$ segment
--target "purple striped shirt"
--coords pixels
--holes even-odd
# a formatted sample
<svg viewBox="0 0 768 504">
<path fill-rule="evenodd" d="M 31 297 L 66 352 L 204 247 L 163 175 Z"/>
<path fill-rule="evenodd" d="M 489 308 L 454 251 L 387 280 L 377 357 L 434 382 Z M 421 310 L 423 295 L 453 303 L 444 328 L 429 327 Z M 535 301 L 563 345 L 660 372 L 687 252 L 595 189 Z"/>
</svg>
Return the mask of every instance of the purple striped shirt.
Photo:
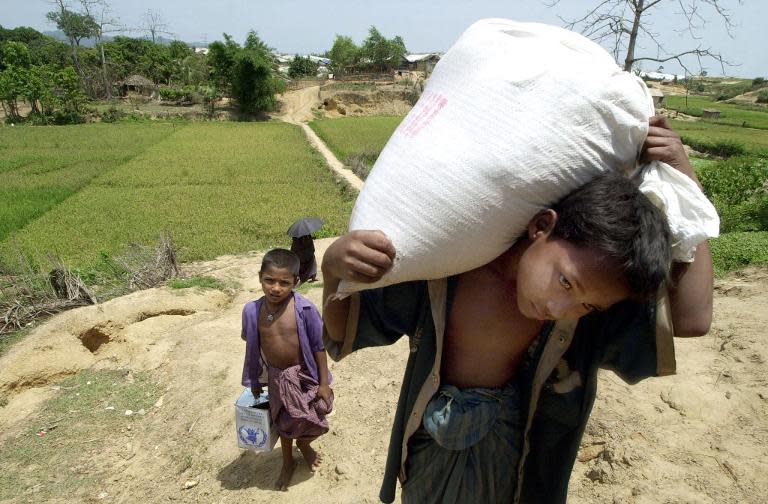
<svg viewBox="0 0 768 504">
<path fill-rule="evenodd" d="M 293 292 L 298 338 L 304 365 L 307 371 L 315 380 L 319 381 L 318 371 L 314 353 L 325 349 L 322 339 L 323 324 L 319 311 L 313 303 L 298 293 Z M 265 297 L 245 304 L 242 314 L 242 327 L 241 338 L 246 341 L 246 349 L 242 377 L 242 386 L 249 387 L 258 385 L 263 386 L 267 385 L 266 372 L 262 364 L 258 323 L 260 309 Z"/>
</svg>

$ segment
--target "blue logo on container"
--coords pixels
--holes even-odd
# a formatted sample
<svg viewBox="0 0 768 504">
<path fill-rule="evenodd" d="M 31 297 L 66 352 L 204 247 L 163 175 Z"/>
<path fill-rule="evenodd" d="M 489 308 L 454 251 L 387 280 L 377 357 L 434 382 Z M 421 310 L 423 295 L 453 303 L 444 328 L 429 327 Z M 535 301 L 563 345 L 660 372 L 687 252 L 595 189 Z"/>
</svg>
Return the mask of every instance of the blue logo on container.
<svg viewBox="0 0 768 504">
<path fill-rule="evenodd" d="M 258 448 L 265 446 L 267 439 L 266 433 L 263 429 L 246 426 L 242 426 L 238 431 L 238 435 L 243 444 Z"/>
</svg>

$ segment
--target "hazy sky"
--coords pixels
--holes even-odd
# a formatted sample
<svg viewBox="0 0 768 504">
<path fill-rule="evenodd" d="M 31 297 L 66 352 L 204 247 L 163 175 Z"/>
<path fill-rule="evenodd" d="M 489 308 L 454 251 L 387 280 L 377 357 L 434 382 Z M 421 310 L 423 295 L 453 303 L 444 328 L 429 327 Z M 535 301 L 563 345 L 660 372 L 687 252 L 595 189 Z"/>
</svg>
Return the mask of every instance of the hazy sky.
<svg viewBox="0 0 768 504">
<path fill-rule="evenodd" d="M 161 14 L 176 37 L 190 42 L 218 40 L 225 31 L 241 43 L 249 29 L 253 29 L 271 46 L 282 52 L 320 53 L 330 48 L 336 34 L 349 35 L 359 44 L 365 37 L 369 26 L 374 25 L 387 37 L 401 34 L 410 52 L 446 51 L 466 27 L 476 20 L 488 17 L 500 17 L 562 25 L 557 15 L 570 18 L 584 15 L 598 0 L 563 0 L 553 8 L 548 8 L 543 0 L 327 0 L 322 2 L 301 0 L 279 0 L 271 2 L 252 0 L 108 0 L 115 16 L 126 26 L 140 27 L 142 15 L 151 9 Z M 653 30 L 671 51 L 710 46 L 741 66 L 726 67 L 725 74 L 745 77 L 768 76 L 768 34 L 768 0 L 744 0 L 743 6 L 736 0 L 721 0 L 721 4 L 731 10 L 736 26 L 731 39 L 719 20 L 702 0 L 683 0 L 687 3 L 698 1 L 707 23 L 705 29 L 699 32 L 701 40 L 694 40 L 688 32 L 679 32 L 678 1 L 666 0 L 654 10 Z M 7 28 L 26 25 L 42 31 L 55 29 L 45 18 L 45 13 L 53 8 L 48 0 L 0 0 L 0 24 Z M 719 64 L 706 60 L 703 65 L 710 75 L 722 75 Z M 664 72 L 683 73 L 677 65 L 671 62 L 664 64 Z M 645 42 L 646 51 L 639 50 L 635 53 L 656 56 L 655 46 Z M 650 71 L 658 69 L 658 63 L 647 62 L 644 69 Z M 691 60 L 689 68 L 698 72 L 698 64 Z M 78 0 L 69 0 L 74 7 Z"/>
</svg>

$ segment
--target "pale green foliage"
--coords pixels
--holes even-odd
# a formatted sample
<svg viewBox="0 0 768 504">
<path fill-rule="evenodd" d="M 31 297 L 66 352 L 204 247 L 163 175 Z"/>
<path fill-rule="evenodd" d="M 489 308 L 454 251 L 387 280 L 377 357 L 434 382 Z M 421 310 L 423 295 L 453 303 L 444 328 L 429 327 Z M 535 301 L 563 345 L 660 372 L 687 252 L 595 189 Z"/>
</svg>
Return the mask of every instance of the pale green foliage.
<svg viewBox="0 0 768 504">
<path fill-rule="evenodd" d="M 361 49 L 361 54 L 363 58 L 367 59 L 371 66 L 376 69 L 381 71 L 390 70 L 397 67 L 407 52 L 403 39 L 399 36 L 389 39 L 383 36 L 375 26 L 371 26 L 369 30 L 369 35 L 363 42 Z"/>
<path fill-rule="evenodd" d="M 46 17 L 52 22 L 71 40 L 78 44 L 82 39 L 96 36 L 100 31 L 99 26 L 95 21 L 92 16 L 64 9 L 63 11 L 58 11 L 49 12 Z"/>
<path fill-rule="evenodd" d="M 312 77 L 316 76 L 318 69 L 318 64 L 313 61 L 308 57 L 304 57 L 296 55 L 289 65 L 288 74 L 290 78 L 297 78 L 307 76 Z"/>
<path fill-rule="evenodd" d="M 360 50 L 349 36 L 336 35 L 332 48 L 328 51 L 327 56 L 331 61 L 331 68 L 334 73 L 339 74 L 343 74 L 347 72 L 355 65 L 359 62 L 360 54 Z"/>
<path fill-rule="evenodd" d="M 274 64 L 269 48 L 257 35 L 255 31 L 250 31 L 243 47 L 236 43 L 231 36 L 224 34 L 224 42 L 217 41 L 209 45 L 209 51 L 208 60 L 211 67 L 211 74 L 216 86 L 225 93 L 235 98 L 241 110 L 248 113 L 255 113 L 272 110 L 276 103 L 274 95 L 283 89 L 281 82 L 274 74 L 273 68 Z"/>
</svg>

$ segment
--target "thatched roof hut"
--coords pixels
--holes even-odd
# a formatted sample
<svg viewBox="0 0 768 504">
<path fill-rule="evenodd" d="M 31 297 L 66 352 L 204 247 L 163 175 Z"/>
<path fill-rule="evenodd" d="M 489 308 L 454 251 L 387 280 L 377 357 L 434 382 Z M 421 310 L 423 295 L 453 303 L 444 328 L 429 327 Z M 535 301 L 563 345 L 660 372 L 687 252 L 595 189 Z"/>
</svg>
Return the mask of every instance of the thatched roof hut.
<svg viewBox="0 0 768 504">
<path fill-rule="evenodd" d="M 121 89 L 124 96 L 130 92 L 138 93 L 144 95 L 150 95 L 153 91 L 155 87 L 154 83 L 149 79 L 141 75 L 136 74 L 128 76 L 126 79 L 117 83 Z"/>
</svg>

